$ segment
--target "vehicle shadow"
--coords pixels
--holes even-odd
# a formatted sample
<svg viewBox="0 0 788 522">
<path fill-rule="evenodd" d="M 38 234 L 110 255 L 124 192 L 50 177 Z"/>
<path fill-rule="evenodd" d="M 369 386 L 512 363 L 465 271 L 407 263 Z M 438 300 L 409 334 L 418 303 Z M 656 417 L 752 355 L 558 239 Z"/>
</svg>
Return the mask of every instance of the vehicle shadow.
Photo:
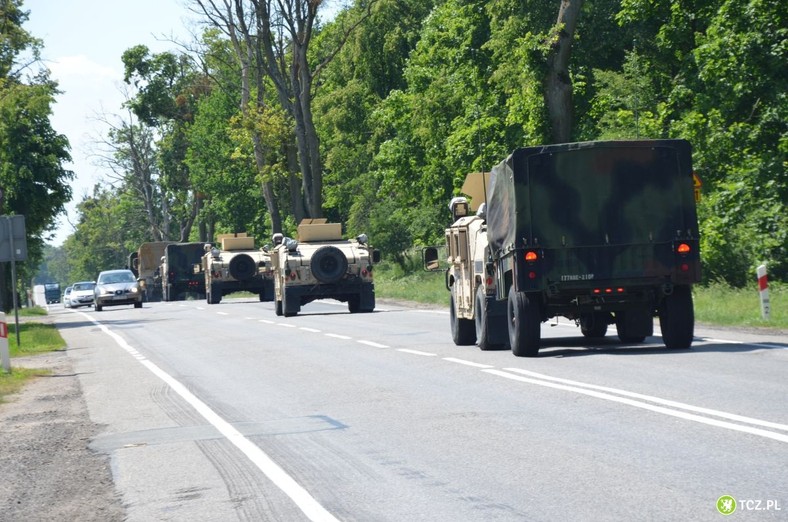
<svg viewBox="0 0 788 522">
<path fill-rule="evenodd" d="M 610 336 L 591 342 L 585 337 L 550 338 L 542 339 L 540 351 L 538 357 L 575 357 L 599 354 L 622 355 L 644 355 L 648 354 L 663 355 L 702 353 L 710 352 L 719 353 L 735 353 L 774 349 L 788 349 L 788 344 L 775 342 L 754 343 L 706 341 L 702 338 L 695 338 L 690 348 L 686 349 L 669 349 L 664 346 L 661 337 L 653 336 L 648 338 L 642 343 L 623 343 L 614 336 Z"/>
</svg>

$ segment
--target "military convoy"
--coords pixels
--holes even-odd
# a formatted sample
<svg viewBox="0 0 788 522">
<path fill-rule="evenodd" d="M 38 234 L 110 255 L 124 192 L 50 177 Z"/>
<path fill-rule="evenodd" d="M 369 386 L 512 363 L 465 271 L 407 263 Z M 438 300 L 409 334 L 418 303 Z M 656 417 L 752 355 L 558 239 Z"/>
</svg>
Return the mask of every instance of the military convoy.
<svg viewBox="0 0 788 522">
<path fill-rule="evenodd" d="M 541 345 L 540 323 L 560 315 L 576 322 L 587 338 L 602 338 L 613 323 L 623 343 L 638 343 L 653 334 L 653 317 L 659 317 L 663 341 L 668 349 L 688 348 L 693 341 L 694 321 L 691 285 L 700 280 L 699 234 L 694 195 L 690 144 L 683 140 L 638 140 L 559 144 L 518 149 L 493 169 L 481 199 L 486 202 L 474 216 L 467 199 L 452 200 L 453 223 L 446 231 L 449 268 L 445 274 L 450 295 L 450 322 L 455 345 L 477 344 L 483 349 L 510 347 L 516 356 L 536 357 Z M 432 269 L 438 260 L 438 249 L 430 248 L 423 253 L 426 266 Z"/>
<path fill-rule="evenodd" d="M 298 240 L 279 236 L 274 240 L 275 246 L 271 253 L 271 262 L 273 267 L 275 311 L 278 316 L 296 316 L 303 305 L 318 299 L 333 299 L 347 303 L 350 313 L 371 312 L 375 309 L 375 295 L 373 279 L 373 264 L 380 261 L 380 253 L 369 246 L 366 235 L 362 234 L 353 239 L 342 239 L 341 223 L 327 223 L 325 219 L 306 219 L 298 225 Z"/>
<path fill-rule="evenodd" d="M 217 238 L 221 248 L 217 248 L 209 244 L 204 245 L 201 274 L 204 278 L 206 300 L 210 304 L 219 304 L 223 296 L 235 292 L 244 291 L 259 294 L 259 301 L 274 301 L 274 285 L 270 254 L 264 249 L 255 249 L 253 237 L 248 236 L 244 233 L 237 234 L 222 234 Z"/>
<path fill-rule="evenodd" d="M 203 255 L 205 254 L 204 243 L 197 242 L 177 243 L 166 245 L 161 261 L 160 269 L 163 301 L 170 301 L 184 300 L 188 295 L 192 295 L 199 299 L 206 299 L 206 278 L 201 268 Z"/>
</svg>

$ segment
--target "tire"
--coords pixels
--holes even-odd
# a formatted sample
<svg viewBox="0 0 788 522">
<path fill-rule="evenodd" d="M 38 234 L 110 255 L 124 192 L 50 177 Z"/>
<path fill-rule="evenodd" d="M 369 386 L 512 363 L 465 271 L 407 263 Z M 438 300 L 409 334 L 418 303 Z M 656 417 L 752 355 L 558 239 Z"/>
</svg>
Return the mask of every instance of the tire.
<svg viewBox="0 0 788 522">
<path fill-rule="evenodd" d="M 538 305 L 533 298 L 529 299 L 525 292 L 516 292 L 512 286 L 509 293 L 507 305 L 508 328 L 511 348 L 514 355 L 520 357 L 536 357 L 539 351 L 541 334 L 540 330 L 541 320 Z"/>
<path fill-rule="evenodd" d="M 586 337 L 595 339 L 604 337 L 606 335 L 608 328 L 608 320 L 609 314 L 596 312 L 597 313 L 585 314 L 580 317 L 580 321 L 581 333 Z"/>
<path fill-rule="evenodd" d="M 281 300 L 276 300 L 275 303 L 275 312 L 276 316 L 282 316 L 283 314 L 283 304 Z"/>
<path fill-rule="evenodd" d="M 206 299 L 208 304 L 216 304 L 220 303 L 222 297 L 221 292 L 219 285 L 211 283 L 206 290 Z"/>
<path fill-rule="evenodd" d="M 142 308 L 143 304 L 143 303 L 139 301 L 134 303 L 134 308 Z"/>
<path fill-rule="evenodd" d="M 506 346 L 498 343 L 492 343 L 490 340 L 490 323 L 487 312 L 487 299 L 483 287 L 479 286 L 476 291 L 474 321 L 475 325 L 476 341 L 477 346 L 483 351 L 506 349 Z"/>
<path fill-rule="evenodd" d="M 339 248 L 328 245 L 320 248 L 313 254 L 310 265 L 311 272 L 320 282 L 328 284 L 334 283 L 340 280 L 347 272 L 348 263 L 344 253 Z"/>
<path fill-rule="evenodd" d="M 694 337 L 694 308 L 690 286 L 683 285 L 674 287 L 672 294 L 665 296 L 659 309 L 659 318 L 663 341 L 667 349 L 689 349 Z"/>
<path fill-rule="evenodd" d="M 287 289 L 283 289 L 282 309 L 284 317 L 289 317 L 296 316 L 300 310 L 300 303 L 298 298 L 292 295 L 288 296 Z"/>
<path fill-rule="evenodd" d="M 231 277 L 239 281 L 243 281 L 254 277 L 257 273 L 257 265 L 253 258 L 246 254 L 238 254 L 231 259 L 228 267 Z"/>
<path fill-rule="evenodd" d="M 356 294 L 349 296 L 347 303 L 348 305 L 348 309 L 350 313 L 358 313 L 360 310 L 361 297 L 360 294 Z"/>
<path fill-rule="evenodd" d="M 475 344 L 476 340 L 475 322 L 471 320 L 467 319 L 458 318 L 456 313 L 455 304 L 454 292 L 452 288 L 450 300 L 450 325 L 452 333 L 452 337 L 456 346 L 466 346 Z"/>
<path fill-rule="evenodd" d="M 645 311 L 634 309 L 623 312 L 616 312 L 616 326 L 619 338 L 622 343 L 633 344 L 637 344 L 642 343 L 647 336 L 636 330 L 633 330 L 632 324 L 638 321 L 652 321 L 650 315 Z"/>
<path fill-rule="evenodd" d="M 95 306 L 94 307 L 96 312 L 100 312 L 104 309 L 103 308 L 101 304 L 95 304 Z"/>
</svg>

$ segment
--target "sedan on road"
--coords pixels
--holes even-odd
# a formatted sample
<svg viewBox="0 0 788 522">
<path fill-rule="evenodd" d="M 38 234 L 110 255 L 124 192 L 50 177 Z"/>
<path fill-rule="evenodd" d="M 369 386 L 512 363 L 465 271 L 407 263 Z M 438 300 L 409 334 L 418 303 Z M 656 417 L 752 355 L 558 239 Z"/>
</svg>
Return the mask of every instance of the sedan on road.
<svg viewBox="0 0 788 522">
<path fill-rule="evenodd" d="M 64 298 L 64 304 L 66 299 L 69 301 L 69 306 L 72 308 L 77 308 L 82 306 L 86 306 L 88 307 L 92 305 L 94 301 L 94 291 L 96 283 L 92 281 L 75 282 L 71 287 L 71 291 L 68 297 Z"/>
<path fill-rule="evenodd" d="M 133 304 L 135 308 L 142 308 L 143 296 L 137 280 L 133 273 L 127 269 L 114 270 L 102 271 L 97 278 L 94 293 L 94 305 L 96 312 L 101 312 L 104 306 L 123 305 Z"/>
</svg>

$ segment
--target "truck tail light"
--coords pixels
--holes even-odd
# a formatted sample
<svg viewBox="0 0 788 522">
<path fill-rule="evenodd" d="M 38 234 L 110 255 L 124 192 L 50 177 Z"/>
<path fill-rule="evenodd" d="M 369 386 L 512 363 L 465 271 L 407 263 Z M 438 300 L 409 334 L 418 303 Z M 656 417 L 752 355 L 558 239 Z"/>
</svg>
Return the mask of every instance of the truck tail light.
<svg viewBox="0 0 788 522">
<path fill-rule="evenodd" d="M 534 251 L 527 251 L 524 257 L 526 262 L 532 263 L 538 260 L 538 254 Z"/>
<path fill-rule="evenodd" d="M 676 253 L 680 254 L 681 255 L 686 255 L 690 253 L 691 253 L 692 249 L 690 245 L 686 243 L 679 243 L 676 247 Z"/>
</svg>

